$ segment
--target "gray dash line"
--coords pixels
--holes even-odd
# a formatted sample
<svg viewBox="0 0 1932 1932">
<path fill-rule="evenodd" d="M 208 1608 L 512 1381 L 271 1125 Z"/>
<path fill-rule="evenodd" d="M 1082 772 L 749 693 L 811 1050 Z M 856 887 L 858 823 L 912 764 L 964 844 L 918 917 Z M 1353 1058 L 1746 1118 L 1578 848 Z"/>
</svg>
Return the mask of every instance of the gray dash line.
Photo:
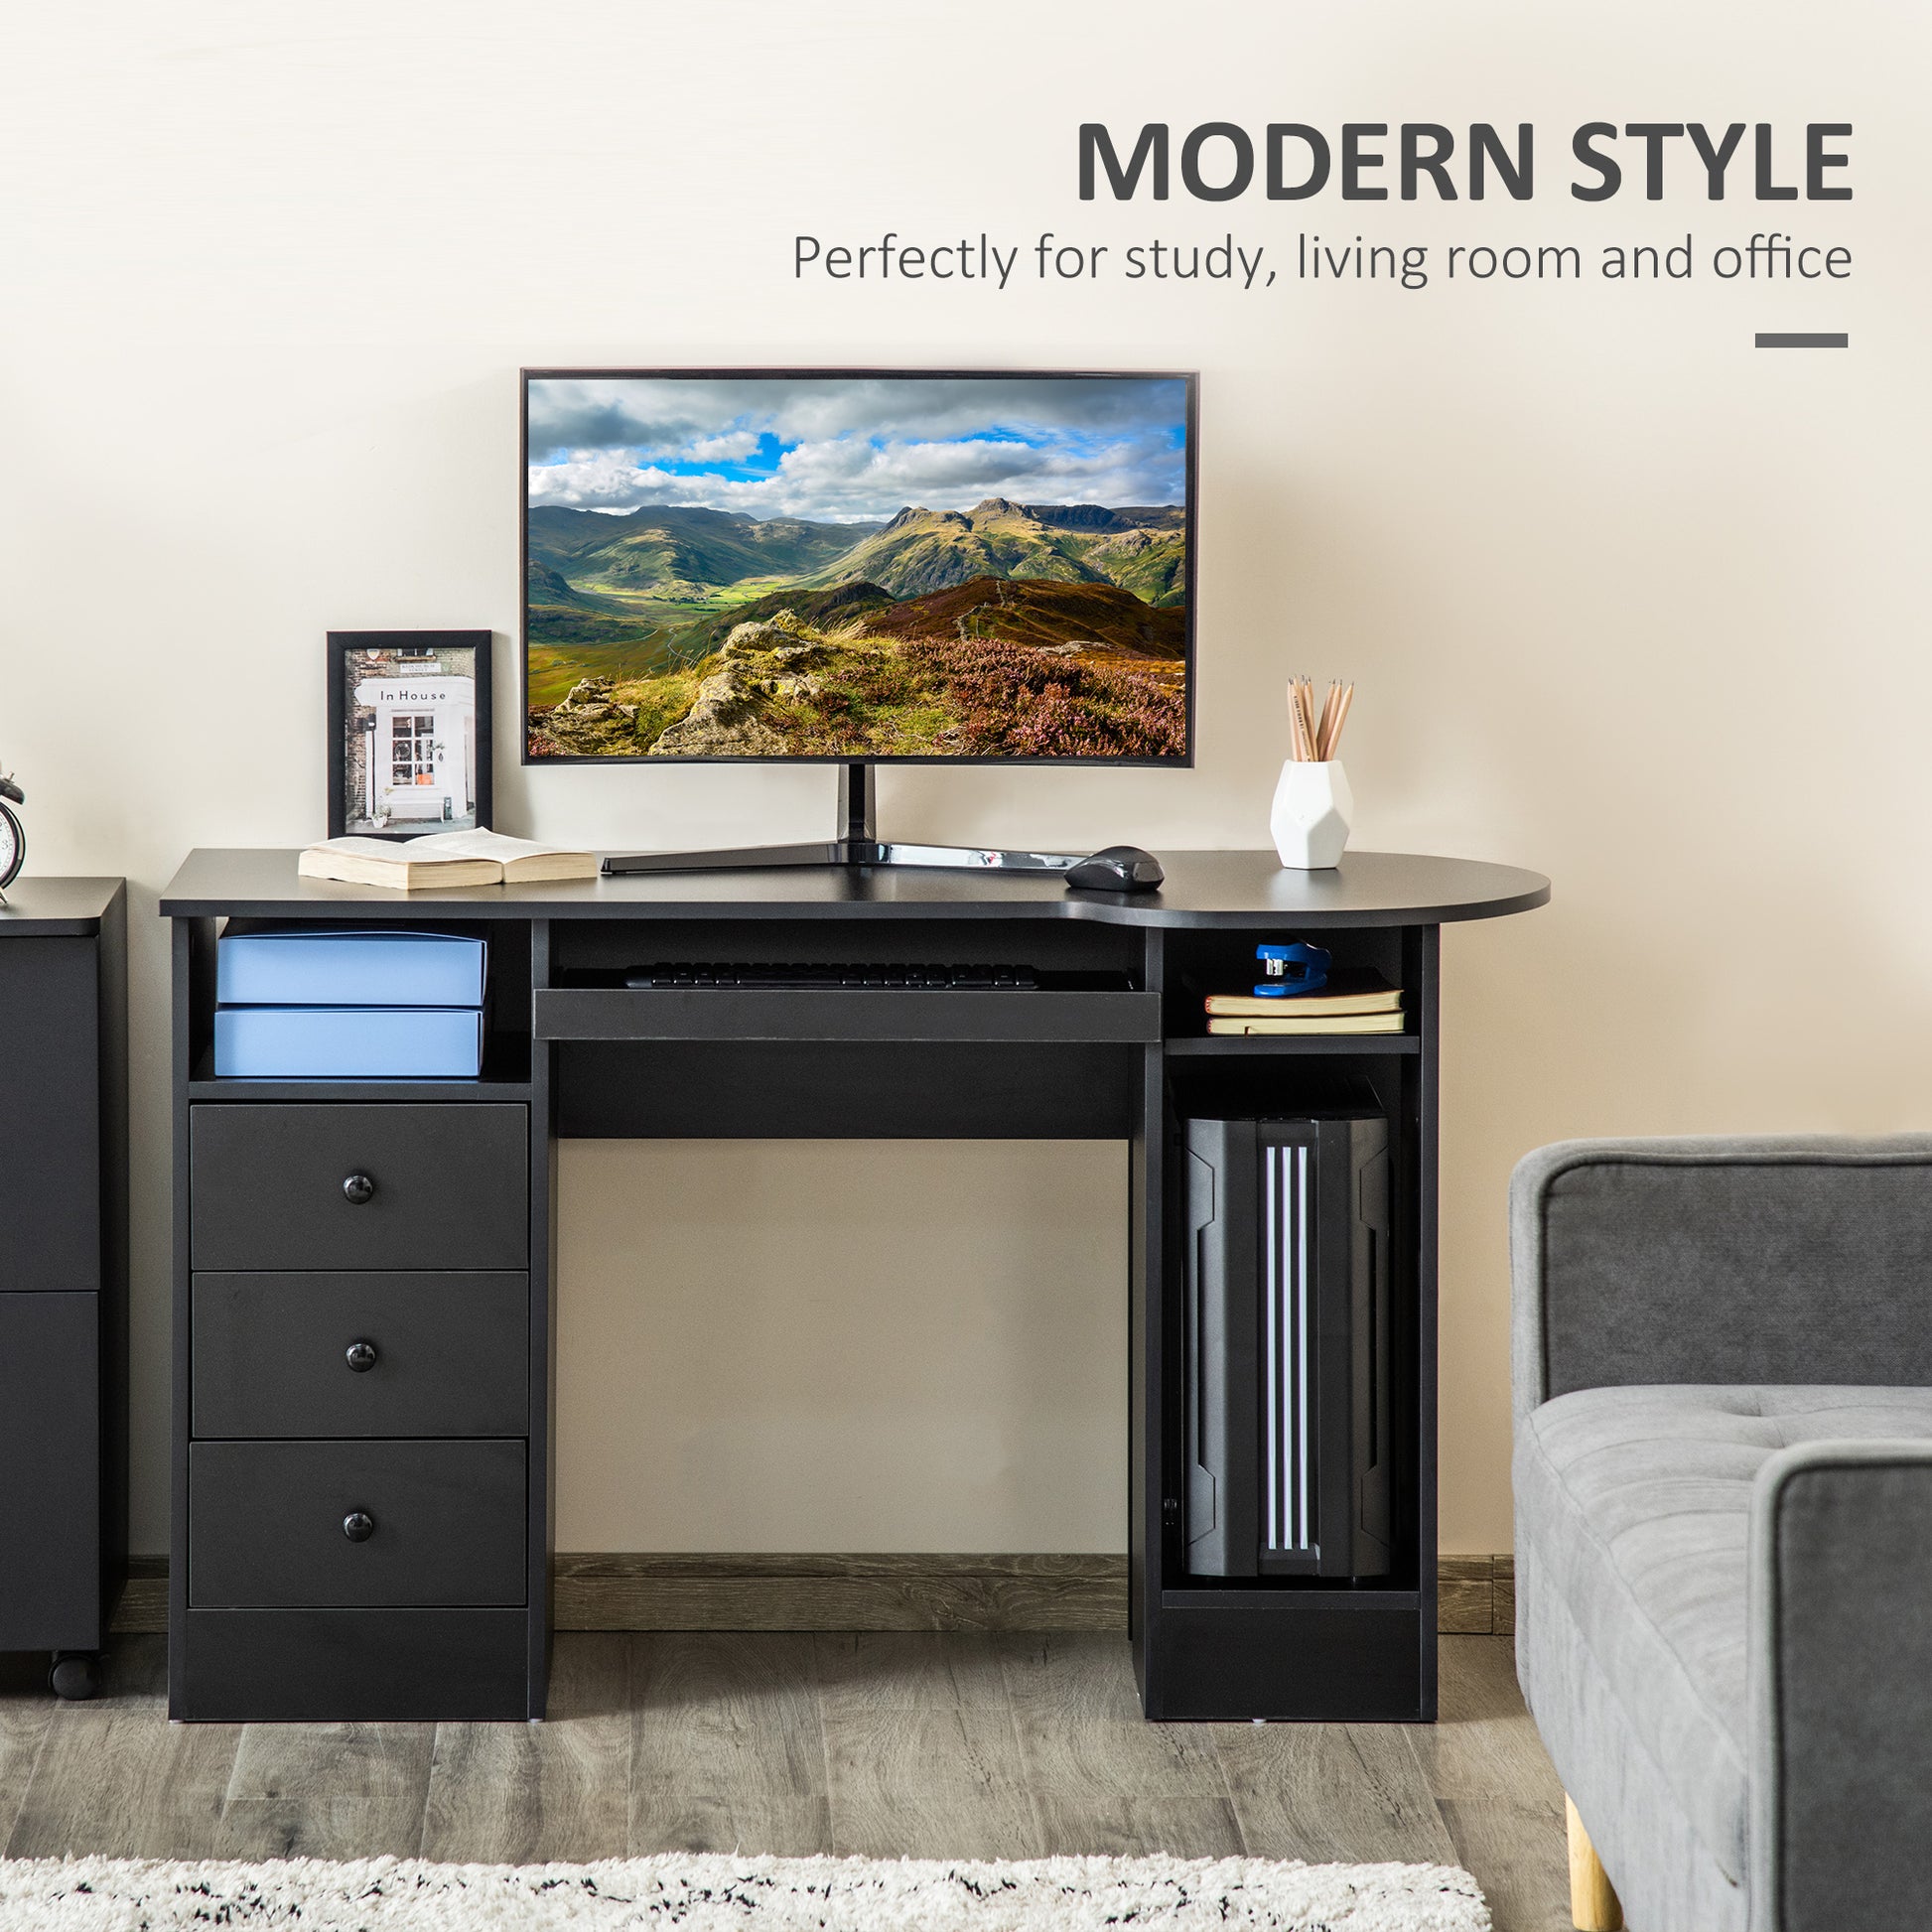
<svg viewBox="0 0 1932 1932">
<path fill-rule="evenodd" d="M 1760 348 L 1849 348 L 1849 333 L 1794 333 L 1760 332 L 1755 335 L 1755 346 Z"/>
</svg>

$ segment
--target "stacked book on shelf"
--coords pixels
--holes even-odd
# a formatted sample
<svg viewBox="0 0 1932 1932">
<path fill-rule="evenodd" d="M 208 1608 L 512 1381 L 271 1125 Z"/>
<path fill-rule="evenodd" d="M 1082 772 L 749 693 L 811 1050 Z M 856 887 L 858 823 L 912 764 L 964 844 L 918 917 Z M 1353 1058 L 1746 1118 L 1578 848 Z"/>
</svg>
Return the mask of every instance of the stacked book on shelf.
<svg viewBox="0 0 1932 1932">
<path fill-rule="evenodd" d="M 476 1078 L 482 1071 L 485 1035 L 486 944 L 483 939 L 440 931 L 311 929 L 226 933 L 218 940 L 212 1070 L 217 1078 L 368 1080 Z"/>
<path fill-rule="evenodd" d="M 1303 1036 L 1399 1035 L 1406 1030 L 1401 991 L 1371 969 L 1333 969 L 1315 990 L 1245 994 L 1209 994 L 1204 1001 L 1209 1035 Z"/>
</svg>

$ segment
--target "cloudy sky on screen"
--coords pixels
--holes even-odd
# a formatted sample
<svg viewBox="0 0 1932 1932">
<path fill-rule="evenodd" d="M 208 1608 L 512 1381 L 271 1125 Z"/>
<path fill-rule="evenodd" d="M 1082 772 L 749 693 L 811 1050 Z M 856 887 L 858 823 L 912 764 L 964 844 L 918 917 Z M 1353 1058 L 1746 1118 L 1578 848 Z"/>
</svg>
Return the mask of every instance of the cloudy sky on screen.
<svg viewBox="0 0 1932 1932">
<path fill-rule="evenodd" d="M 1185 382 L 1176 378 L 1129 376 L 840 377 L 535 377 L 529 381 L 529 504 L 618 512 L 672 503 L 832 522 L 884 520 L 905 506 L 962 510 L 996 494 L 1031 503 L 1182 504 L 1185 497 Z"/>
</svg>

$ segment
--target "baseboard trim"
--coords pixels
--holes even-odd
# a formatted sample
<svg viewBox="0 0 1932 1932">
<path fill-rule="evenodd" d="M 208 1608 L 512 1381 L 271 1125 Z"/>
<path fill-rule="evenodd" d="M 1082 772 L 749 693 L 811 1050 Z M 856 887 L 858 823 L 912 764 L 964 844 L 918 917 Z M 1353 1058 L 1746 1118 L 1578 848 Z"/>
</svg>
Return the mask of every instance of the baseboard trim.
<svg viewBox="0 0 1932 1932">
<path fill-rule="evenodd" d="M 169 1563 L 167 1557 L 133 1557 L 128 1560 L 128 1577 L 109 1623 L 109 1634 L 143 1634 L 166 1633 L 168 1626 L 169 1590 L 168 1584 Z"/>
<path fill-rule="evenodd" d="M 1121 1555 L 736 1554 L 569 1553 L 555 1558 L 554 1623 L 559 1630 L 729 1630 L 1125 1631 L 1127 1624 L 1127 1559 Z M 1514 1627 L 1513 1556 L 1444 1556 L 1439 1559 L 1439 1630 L 1445 1634 L 1512 1634 Z M 110 1629 L 118 1635 L 167 1631 L 167 1559 L 135 1558 Z"/>
<path fill-rule="evenodd" d="M 1439 1555 L 1438 1627 L 1440 1634 L 1484 1634 L 1513 1635 L 1515 1623 L 1514 1571 L 1513 1554 L 1465 1556 Z"/>
<path fill-rule="evenodd" d="M 951 1555 L 903 1554 L 764 1555 L 559 1554 L 555 1564 L 555 1618 L 558 1629 L 704 1630 L 1125 1630 L 1127 1626 L 1127 1560 L 1119 1555 Z"/>
</svg>

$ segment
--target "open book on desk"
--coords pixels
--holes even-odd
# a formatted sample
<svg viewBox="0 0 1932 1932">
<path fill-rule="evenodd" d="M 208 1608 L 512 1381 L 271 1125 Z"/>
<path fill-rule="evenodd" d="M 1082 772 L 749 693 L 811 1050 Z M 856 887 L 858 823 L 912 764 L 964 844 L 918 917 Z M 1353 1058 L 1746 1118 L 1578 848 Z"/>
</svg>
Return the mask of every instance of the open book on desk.
<svg viewBox="0 0 1932 1932">
<path fill-rule="evenodd" d="M 595 878 L 599 861 L 594 853 L 518 839 L 485 829 L 427 835 L 400 841 L 352 836 L 324 840 L 307 848 L 300 856 L 298 871 L 303 876 L 391 890 L 453 889 L 503 883 L 531 883 Z"/>
</svg>

